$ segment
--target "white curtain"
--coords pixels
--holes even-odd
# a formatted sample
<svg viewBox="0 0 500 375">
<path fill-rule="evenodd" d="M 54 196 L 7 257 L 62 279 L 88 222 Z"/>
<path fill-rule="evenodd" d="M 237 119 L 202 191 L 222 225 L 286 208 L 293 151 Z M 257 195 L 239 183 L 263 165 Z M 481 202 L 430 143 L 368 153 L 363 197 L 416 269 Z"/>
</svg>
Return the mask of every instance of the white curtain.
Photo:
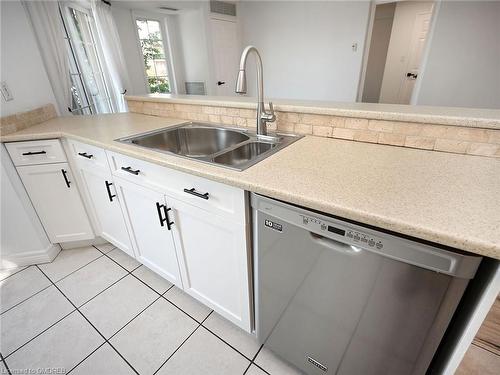
<svg viewBox="0 0 500 375">
<path fill-rule="evenodd" d="M 60 16 L 58 3 L 55 1 L 22 1 L 32 25 L 37 39 L 40 51 L 61 115 L 66 115 L 70 113 L 70 108 L 72 107 L 71 80 L 69 73 L 69 59 L 62 22 Z"/>
<path fill-rule="evenodd" d="M 127 112 L 127 105 L 124 96 L 128 87 L 130 87 L 128 75 L 125 62 L 122 51 L 119 34 L 111 12 L 111 6 L 104 3 L 100 0 L 91 0 L 91 7 L 95 20 L 98 36 L 103 53 L 104 65 L 106 66 L 109 79 L 110 93 L 112 102 L 116 112 Z"/>
</svg>

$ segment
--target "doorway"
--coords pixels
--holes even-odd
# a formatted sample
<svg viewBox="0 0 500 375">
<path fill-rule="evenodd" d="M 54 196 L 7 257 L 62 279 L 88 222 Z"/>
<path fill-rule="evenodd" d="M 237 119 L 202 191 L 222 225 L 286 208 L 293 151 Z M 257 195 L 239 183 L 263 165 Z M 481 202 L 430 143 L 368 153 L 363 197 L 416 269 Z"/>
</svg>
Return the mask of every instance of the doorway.
<svg viewBox="0 0 500 375">
<path fill-rule="evenodd" d="M 430 1 L 395 1 L 376 4 L 370 38 L 370 45 L 361 101 L 373 103 L 410 104 L 415 83 L 421 70 L 423 53 L 427 40 L 434 3 Z"/>
</svg>

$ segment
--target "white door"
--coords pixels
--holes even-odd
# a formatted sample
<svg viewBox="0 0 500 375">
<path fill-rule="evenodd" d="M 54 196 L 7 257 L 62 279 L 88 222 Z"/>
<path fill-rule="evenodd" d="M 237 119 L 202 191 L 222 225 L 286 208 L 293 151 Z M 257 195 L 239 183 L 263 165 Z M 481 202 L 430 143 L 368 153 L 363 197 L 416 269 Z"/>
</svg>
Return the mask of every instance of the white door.
<svg viewBox="0 0 500 375">
<path fill-rule="evenodd" d="M 416 14 L 412 35 L 407 68 L 405 74 L 402 78 L 401 85 L 399 92 L 398 99 L 398 104 L 410 104 L 412 94 L 419 71 L 426 40 L 430 25 L 431 12 Z"/>
<path fill-rule="evenodd" d="M 174 233 L 185 291 L 246 331 L 251 332 L 250 285 L 251 281 L 246 240 L 247 236 L 245 224 L 238 223 L 173 198 L 167 197 L 169 203 L 173 209 Z"/>
<path fill-rule="evenodd" d="M 115 183 L 132 239 L 136 257 L 140 262 L 178 286 L 182 288 L 178 262 L 172 233 L 171 220 L 171 213 L 166 205 L 164 194 L 129 182 L 115 177 Z"/>
<path fill-rule="evenodd" d="M 214 61 L 215 67 L 215 82 L 216 86 L 215 91 L 216 95 L 223 96 L 235 96 L 235 87 L 239 64 L 239 54 L 241 53 L 238 35 L 237 23 L 235 21 L 213 18 L 210 20 L 212 33 Z"/>
<path fill-rule="evenodd" d="M 120 205 L 119 198 L 112 180 L 111 174 L 102 171 L 97 168 L 81 168 L 80 172 L 84 186 L 87 191 L 90 198 L 90 202 L 95 213 L 99 228 L 99 235 L 133 257 L 135 257 Z"/>
<path fill-rule="evenodd" d="M 57 243 L 93 239 L 94 234 L 68 163 L 34 165 L 17 167 L 17 170 L 48 236 L 52 243 Z"/>
</svg>

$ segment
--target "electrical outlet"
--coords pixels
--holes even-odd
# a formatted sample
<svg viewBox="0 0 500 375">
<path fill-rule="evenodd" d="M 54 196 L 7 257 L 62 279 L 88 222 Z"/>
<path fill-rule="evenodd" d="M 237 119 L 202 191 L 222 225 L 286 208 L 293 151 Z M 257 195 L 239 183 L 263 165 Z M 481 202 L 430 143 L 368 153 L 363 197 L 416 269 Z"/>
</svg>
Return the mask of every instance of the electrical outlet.
<svg viewBox="0 0 500 375">
<path fill-rule="evenodd" d="M 10 90 L 6 82 L 7 81 L 1 81 L 0 84 L 0 90 L 5 101 L 10 101 L 14 99 Z"/>
</svg>

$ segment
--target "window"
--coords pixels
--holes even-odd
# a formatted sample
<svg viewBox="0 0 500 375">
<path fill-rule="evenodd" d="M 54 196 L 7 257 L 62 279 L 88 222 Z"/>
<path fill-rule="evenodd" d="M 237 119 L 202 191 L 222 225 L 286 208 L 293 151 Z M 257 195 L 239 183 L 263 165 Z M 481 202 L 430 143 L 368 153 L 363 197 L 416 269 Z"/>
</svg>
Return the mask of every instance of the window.
<svg viewBox="0 0 500 375">
<path fill-rule="evenodd" d="M 168 77 L 167 63 L 165 55 L 165 50 L 159 21 L 148 19 L 137 19 L 136 22 L 141 50 L 144 62 L 146 76 L 148 88 L 151 93 L 171 93 L 169 78 Z"/>
<path fill-rule="evenodd" d="M 99 47 L 96 43 L 94 21 L 89 10 L 84 8 L 69 6 L 65 6 L 60 10 L 64 25 L 67 38 L 70 60 L 70 73 L 72 84 L 72 113 L 77 114 L 89 114 L 108 113 L 113 111 L 108 88 L 105 82 L 105 78 L 99 56 Z"/>
</svg>

